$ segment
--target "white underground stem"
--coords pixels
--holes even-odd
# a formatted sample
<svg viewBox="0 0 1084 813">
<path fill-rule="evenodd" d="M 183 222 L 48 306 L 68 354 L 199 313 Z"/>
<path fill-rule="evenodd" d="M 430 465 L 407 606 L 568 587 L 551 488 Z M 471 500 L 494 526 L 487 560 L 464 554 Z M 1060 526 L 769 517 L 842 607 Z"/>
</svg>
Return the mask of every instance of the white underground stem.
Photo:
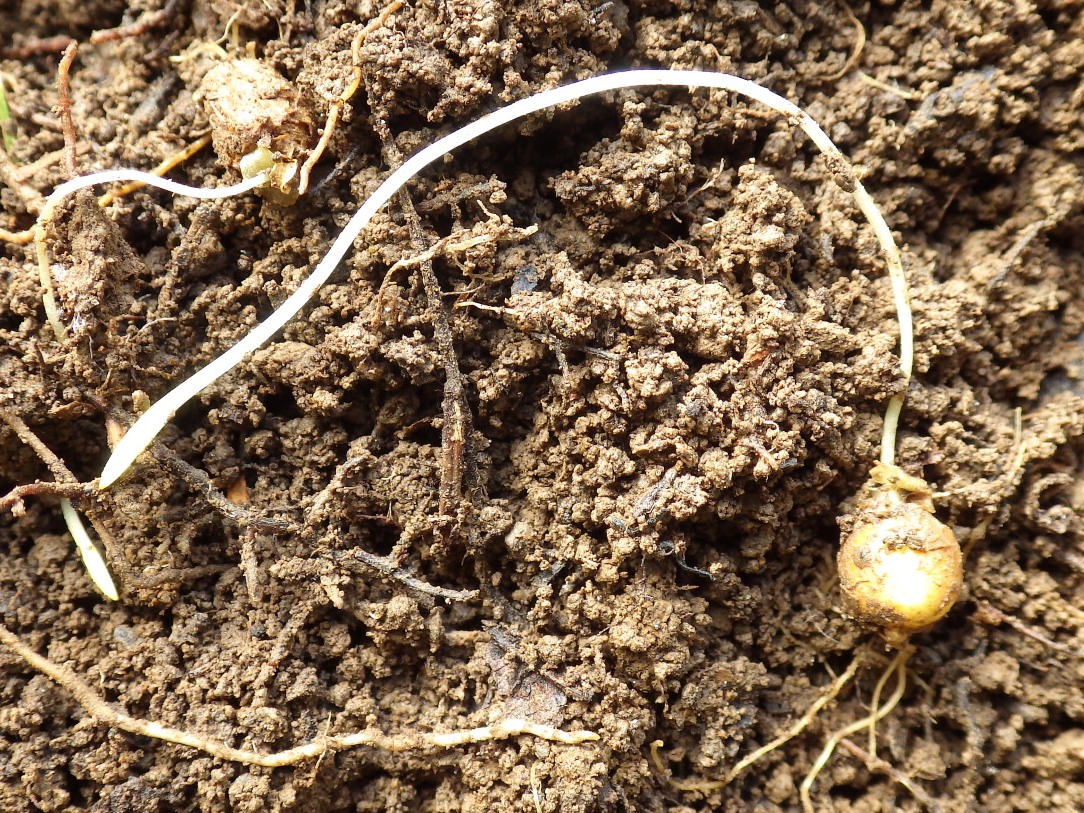
<svg viewBox="0 0 1084 813">
<path fill-rule="evenodd" d="M 102 489 L 116 481 L 163 428 L 179 408 L 261 346 L 299 312 L 340 263 L 370 220 L 411 178 L 452 151 L 501 126 L 543 110 L 603 92 L 632 88 L 668 86 L 717 89 L 737 93 L 759 102 L 793 120 L 826 155 L 843 160 L 845 167 L 851 167 L 820 126 L 797 105 L 749 80 L 718 72 L 651 69 L 604 74 L 543 92 L 508 105 L 462 127 L 414 154 L 388 177 L 363 204 L 341 232 L 308 278 L 270 315 L 241 340 L 176 387 L 148 409 L 125 434 L 112 453 L 99 480 Z M 853 192 L 858 206 L 870 223 L 885 254 L 892 280 L 901 329 L 901 363 L 905 376 L 910 375 L 912 349 L 907 291 L 898 252 L 887 225 L 862 185 L 855 179 Z"/>
</svg>

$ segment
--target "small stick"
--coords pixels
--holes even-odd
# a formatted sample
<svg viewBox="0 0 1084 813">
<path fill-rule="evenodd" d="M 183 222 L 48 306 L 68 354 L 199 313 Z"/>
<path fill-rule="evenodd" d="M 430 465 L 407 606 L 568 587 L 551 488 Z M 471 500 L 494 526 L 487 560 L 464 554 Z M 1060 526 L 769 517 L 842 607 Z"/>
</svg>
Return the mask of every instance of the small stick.
<svg viewBox="0 0 1084 813">
<path fill-rule="evenodd" d="M 253 528 L 281 535 L 289 532 L 295 528 L 295 524 L 287 520 L 265 517 L 255 510 L 233 502 L 214 485 L 207 473 L 183 460 L 162 444 L 156 443 L 150 449 L 152 454 L 212 507 L 240 528 Z"/>
<path fill-rule="evenodd" d="M 290 521 L 265 517 L 257 511 L 232 501 L 214 485 L 207 473 L 181 459 L 178 455 L 163 444 L 155 442 L 148 449 L 154 457 L 188 485 L 190 489 L 226 518 L 242 529 L 251 528 L 281 534 L 290 532 L 296 526 Z M 88 397 L 108 418 L 125 427 L 131 426 L 133 418 L 122 410 L 111 406 L 107 400 L 93 394 Z"/>
<path fill-rule="evenodd" d="M 196 749 L 221 760 L 271 768 L 293 765 L 305 760 L 319 757 L 328 752 L 363 746 L 393 752 L 441 748 L 445 749 L 527 734 L 550 741 L 573 745 L 598 740 L 599 734 L 584 730 L 565 731 L 519 718 L 507 718 L 492 725 L 453 731 L 390 735 L 371 728 L 343 735 L 322 736 L 311 742 L 274 753 L 265 753 L 234 747 L 202 735 L 129 715 L 126 711 L 108 703 L 84 681 L 69 669 L 42 656 L 26 645 L 5 626 L 0 623 L 0 641 L 36 669 L 67 691 L 91 717 L 101 724 L 128 732 Z"/>
<path fill-rule="evenodd" d="M 438 489 L 438 515 L 434 523 L 436 535 L 445 545 L 458 536 L 464 523 L 463 508 L 469 501 L 464 500 L 465 487 L 476 477 L 476 464 L 473 452 L 474 429 L 472 412 L 467 396 L 447 309 L 443 301 L 443 293 L 433 267 L 432 256 L 425 256 L 425 240 L 418 214 L 407 189 L 403 187 L 398 190 L 399 203 L 410 229 L 418 256 L 422 258 L 419 264 L 419 279 L 431 312 L 434 340 L 444 363 L 445 381 L 443 386 L 440 469 L 440 481 Z M 386 156 L 394 164 L 402 164 L 402 156 L 386 122 L 380 115 L 372 115 L 372 125 L 384 144 Z"/>
<path fill-rule="evenodd" d="M 478 590 L 457 590 L 435 586 L 421 580 L 411 575 L 390 557 L 377 556 L 361 548 L 356 548 L 350 551 L 327 550 L 323 555 L 337 562 L 346 563 L 354 560 L 399 582 L 408 588 L 423 594 L 458 602 L 468 601 L 477 597 Z"/>
<path fill-rule="evenodd" d="M 76 160 L 77 143 L 78 139 L 72 114 L 72 106 L 70 90 L 70 70 L 78 51 L 78 43 L 73 40 L 66 47 L 58 67 L 57 78 L 58 103 L 57 110 L 63 130 L 65 147 L 64 158 L 64 165 L 69 178 L 76 176 L 78 172 Z"/>
<path fill-rule="evenodd" d="M 63 517 L 90 578 L 106 597 L 115 602 L 120 598 L 104 557 L 90 538 L 82 521 L 68 497 L 63 495 L 60 500 Z M 75 486 L 82 490 L 83 486 L 55 453 L 45 445 L 21 418 L 7 409 L 0 408 L 0 418 L 15 432 L 16 436 L 30 447 L 46 465 L 60 484 Z"/>
<path fill-rule="evenodd" d="M 30 447 L 51 472 L 58 483 L 67 484 L 80 484 L 75 476 L 52 450 L 48 448 L 19 416 L 4 407 L 0 407 L 0 417 L 12 430 L 21 441 Z"/>
<path fill-rule="evenodd" d="M 1079 658 L 1084 656 L 1084 652 L 1053 640 L 1036 629 L 1009 615 L 985 601 L 980 601 L 974 617 L 981 622 L 993 625 L 1005 623 L 1021 634 L 1026 636 L 1058 652 Z"/>
<path fill-rule="evenodd" d="M 0 58 L 19 60 L 24 60 L 43 53 L 53 53 L 61 51 L 74 42 L 73 38 L 67 35 L 58 35 L 53 37 L 33 39 L 20 46 L 16 46 L 0 49 Z"/>
<path fill-rule="evenodd" d="M 44 481 L 35 482 L 16 486 L 7 494 L 0 498 L 0 511 L 11 510 L 17 517 L 25 510 L 22 506 L 24 499 L 31 496 L 54 496 L 72 498 L 88 496 L 94 492 L 94 485 L 90 483 L 60 483 Z"/>
<path fill-rule="evenodd" d="M 157 11 L 143 13 L 138 20 L 130 24 L 108 29 L 97 30 L 91 33 L 89 40 L 91 45 L 97 45 L 122 39 L 140 36 L 154 28 L 164 25 L 172 18 L 179 0 L 168 0 L 164 7 Z"/>
<path fill-rule="evenodd" d="M 446 543 L 460 532 L 462 519 L 461 513 L 466 487 L 476 474 L 476 463 L 474 455 L 474 424 L 447 311 L 443 301 L 443 295 L 430 258 L 422 261 L 419 268 L 422 285 L 433 319 L 434 338 L 444 362 L 445 378 L 441 407 L 442 419 L 438 516 L 435 524 L 437 535 Z M 403 189 L 399 194 L 401 207 L 411 228 L 416 245 L 421 248 L 422 232 L 419 218 L 407 190 Z"/>
</svg>

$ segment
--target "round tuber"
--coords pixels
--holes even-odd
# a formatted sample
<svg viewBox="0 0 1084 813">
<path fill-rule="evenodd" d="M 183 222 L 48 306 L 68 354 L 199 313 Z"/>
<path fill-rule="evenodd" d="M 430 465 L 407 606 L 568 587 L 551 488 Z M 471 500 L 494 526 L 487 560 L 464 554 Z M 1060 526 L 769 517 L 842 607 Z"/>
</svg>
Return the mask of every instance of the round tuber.
<svg viewBox="0 0 1084 813">
<path fill-rule="evenodd" d="M 926 630 L 949 611 L 958 597 L 963 581 L 962 552 L 953 532 L 933 515 L 932 494 L 925 481 L 906 474 L 894 465 L 877 464 L 872 471 L 870 483 L 860 497 L 854 529 L 842 543 L 838 556 L 838 567 L 845 611 L 864 625 L 877 629 L 891 646 L 902 647 L 911 635 Z"/>
</svg>

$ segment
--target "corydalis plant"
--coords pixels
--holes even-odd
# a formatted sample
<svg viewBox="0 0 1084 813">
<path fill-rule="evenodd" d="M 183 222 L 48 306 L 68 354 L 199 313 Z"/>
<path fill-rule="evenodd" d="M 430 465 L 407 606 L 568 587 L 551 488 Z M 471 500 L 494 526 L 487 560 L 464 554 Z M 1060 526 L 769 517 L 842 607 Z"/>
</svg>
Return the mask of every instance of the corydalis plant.
<svg viewBox="0 0 1084 813">
<path fill-rule="evenodd" d="M 898 248 L 880 211 L 853 171 L 851 164 L 820 127 L 806 112 L 790 101 L 753 82 L 729 74 L 694 70 L 647 69 L 604 74 L 541 92 L 497 110 L 454 131 L 413 155 L 389 176 L 364 203 L 339 234 L 309 277 L 272 313 L 249 334 L 157 401 L 135 422 L 114 449 L 101 474 L 99 485 L 105 489 L 122 476 L 141 452 L 145 450 L 178 409 L 260 347 L 300 311 L 347 254 L 355 240 L 377 212 L 414 177 L 447 154 L 497 128 L 537 112 L 607 91 L 667 86 L 717 89 L 737 93 L 775 110 L 804 131 L 825 156 L 834 179 L 852 195 L 874 232 L 883 252 L 893 288 L 900 329 L 900 360 L 904 379 L 910 379 L 913 356 L 912 321 L 907 285 Z M 880 460 L 887 465 L 894 465 L 896 429 L 903 397 L 891 398 L 885 416 Z"/>
</svg>

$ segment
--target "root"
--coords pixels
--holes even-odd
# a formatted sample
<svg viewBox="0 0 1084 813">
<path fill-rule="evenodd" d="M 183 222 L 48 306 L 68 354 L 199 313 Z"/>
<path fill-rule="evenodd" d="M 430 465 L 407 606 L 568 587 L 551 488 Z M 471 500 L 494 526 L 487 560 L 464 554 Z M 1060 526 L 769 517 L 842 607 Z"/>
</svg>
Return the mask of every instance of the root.
<svg viewBox="0 0 1084 813">
<path fill-rule="evenodd" d="M 195 141 L 169 156 L 149 171 L 151 175 L 161 177 L 199 152 L 211 142 L 211 135 L 206 133 Z M 132 181 L 120 187 L 108 191 L 99 197 L 98 202 L 99 206 L 104 207 L 108 206 L 117 199 L 128 195 L 147 185 L 145 181 Z"/>
<path fill-rule="evenodd" d="M 380 13 L 376 18 L 369 22 L 355 38 L 351 46 L 352 74 L 350 81 L 339 97 L 332 101 L 321 136 L 316 146 L 302 165 L 299 172 L 298 194 L 304 195 L 308 188 L 311 172 L 324 153 L 336 129 L 344 106 L 353 98 L 360 86 L 363 79 L 360 50 L 368 35 L 383 25 L 391 15 L 398 11 L 405 4 L 400 0 L 393 0 Z"/>
<path fill-rule="evenodd" d="M 1010 463 L 1006 470 L 999 476 L 988 482 L 995 489 L 1001 492 L 1000 498 L 995 505 L 987 509 L 985 514 L 966 536 L 963 546 L 963 553 L 965 561 L 969 558 L 976 544 L 984 538 L 1002 505 L 1009 501 L 1019 484 L 1019 479 L 1026 461 L 1029 445 L 1023 437 L 1023 418 L 1021 408 L 1014 410 L 1014 430 Z"/>
<path fill-rule="evenodd" d="M 728 785 L 747 768 L 769 753 L 777 749 L 798 735 L 810 725 L 824 707 L 836 697 L 854 677 L 860 664 L 861 656 L 856 656 L 850 665 L 808 709 L 793 726 L 770 742 L 750 754 L 737 763 L 723 779 L 711 781 L 683 781 L 670 779 L 670 783 L 679 790 L 705 792 L 720 789 Z M 661 765 L 654 747 L 652 753 L 657 765 Z"/>
<path fill-rule="evenodd" d="M 231 746 L 203 735 L 135 717 L 107 702 L 72 671 L 36 653 L 4 626 L 0 624 L 0 642 L 68 692 L 90 716 L 99 723 L 131 733 L 195 749 L 221 760 L 272 768 L 294 765 L 308 759 L 319 758 L 327 753 L 357 747 L 365 747 L 394 752 L 431 749 L 443 749 L 523 735 L 571 745 L 599 740 L 598 734 L 584 730 L 567 731 L 517 718 L 507 718 L 492 725 L 446 732 L 424 732 L 390 735 L 371 729 L 340 735 L 322 736 L 311 742 L 273 753 L 264 753 Z"/>
<path fill-rule="evenodd" d="M 119 593 L 104 558 L 90 537 L 78 513 L 69 499 L 62 496 L 60 503 L 63 517 L 90 578 L 106 598 L 112 601 L 119 601 Z"/>
<path fill-rule="evenodd" d="M 33 241 L 34 237 L 34 230 L 30 229 L 14 232 L 6 229 L 0 228 L 0 242 L 4 242 L 16 245 L 25 245 Z"/>
<path fill-rule="evenodd" d="M 838 730 L 829 737 L 823 749 L 801 784 L 799 791 L 804 813 L 815 813 L 810 796 L 810 791 L 817 776 L 830 759 L 836 748 L 844 738 L 867 727 L 872 727 L 896 708 L 906 689 L 906 663 L 913 651 L 913 647 L 905 645 L 887 667 L 878 683 L 880 688 L 894 672 L 897 676 L 896 689 L 883 706 L 874 705 L 869 715 Z M 876 695 L 879 701 L 879 690 Z"/>
</svg>

